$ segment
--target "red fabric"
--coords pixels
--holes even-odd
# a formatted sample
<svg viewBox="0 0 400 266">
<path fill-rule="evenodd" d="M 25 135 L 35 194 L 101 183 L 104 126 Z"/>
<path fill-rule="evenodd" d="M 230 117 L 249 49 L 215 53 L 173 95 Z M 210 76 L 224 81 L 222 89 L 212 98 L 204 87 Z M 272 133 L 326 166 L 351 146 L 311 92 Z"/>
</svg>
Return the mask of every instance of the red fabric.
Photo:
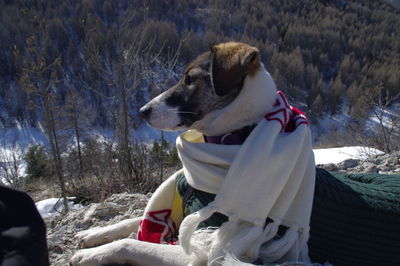
<svg viewBox="0 0 400 266">
<path fill-rule="evenodd" d="M 274 105 L 274 109 L 272 112 L 268 113 L 263 117 L 269 121 L 274 121 L 272 120 L 278 121 L 281 125 L 281 132 L 293 132 L 299 125 L 303 124 L 310 125 L 304 113 L 300 110 L 295 107 L 289 105 L 283 92 L 278 91 L 278 96 L 276 101 Z"/>
<path fill-rule="evenodd" d="M 144 218 L 141 222 L 138 232 L 138 240 L 155 243 L 164 244 L 176 244 L 177 239 L 176 236 L 176 226 L 174 222 L 171 217 L 171 209 L 165 209 L 146 213 Z"/>
</svg>

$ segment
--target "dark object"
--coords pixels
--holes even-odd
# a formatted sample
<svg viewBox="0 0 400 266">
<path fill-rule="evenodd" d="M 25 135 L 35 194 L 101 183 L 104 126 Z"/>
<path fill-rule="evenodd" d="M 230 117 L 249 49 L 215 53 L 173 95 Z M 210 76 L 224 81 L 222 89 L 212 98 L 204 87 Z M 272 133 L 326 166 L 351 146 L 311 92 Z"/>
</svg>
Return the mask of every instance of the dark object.
<svg viewBox="0 0 400 266">
<path fill-rule="evenodd" d="M 47 244 L 46 239 L 46 227 L 32 199 L 25 193 L 9 188 L 0 185 L 0 266 L 27 266 L 31 265 L 38 266 L 45 266 L 49 265 Z"/>
</svg>

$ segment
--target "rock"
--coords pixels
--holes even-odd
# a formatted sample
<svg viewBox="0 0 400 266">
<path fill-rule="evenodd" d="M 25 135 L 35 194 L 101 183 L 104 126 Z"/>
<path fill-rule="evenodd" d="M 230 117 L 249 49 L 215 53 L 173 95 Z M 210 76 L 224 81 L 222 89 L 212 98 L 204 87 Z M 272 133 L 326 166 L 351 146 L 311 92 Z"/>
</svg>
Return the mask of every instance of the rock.
<svg viewBox="0 0 400 266">
<path fill-rule="evenodd" d="M 92 204 L 89 208 L 85 213 L 83 219 L 84 222 L 90 222 L 91 219 L 94 213 L 95 212 L 98 205 L 99 204 Z"/>
<path fill-rule="evenodd" d="M 337 167 L 338 166 L 332 163 L 329 164 L 321 165 L 317 165 L 317 167 L 322 168 L 323 168 L 328 171 L 338 171 L 339 168 Z"/>
<path fill-rule="evenodd" d="M 52 249 L 51 248 L 52 252 L 59 254 L 62 254 L 63 253 L 63 249 L 59 246 L 58 245 L 54 245 Z"/>
<path fill-rule="evenodd" d="M 92 203 L 80 209 L 72 209 L 65 216 L 57 215 L 50 217 L 44 219 L 47 226 L 47 235 L 50 263 L 52 265 L 69 265 L 69 258 L 79 249 L 79 242 L 73 237 L 79 232 L 93 227 L 110 225 L 129 218 L 142 216 L 145 207 L 149 199 L 148 195 L 138 194 L 121 193 L 113 195 L 101 203 Z"/>
<path fill-rule="evenodd" d="M 338 168 L 341 170 L 345 170 L 347 169 L 356 167 L 359 163 L 359 160 L 352 159 L 348 159 L 338 164 Z"/>
<path fill-rule="evenodd" d="M 400 164 L 400 151 L 398 151 L 388 154 L 374 155 L 363 161 L 352 159 L 347 160 L 337 164 L 318 165 L 323 168 L 329 171 L 336 171 L 348 173 L 371 173 L 394 174 L 399 174 L 400 172 L 399 168 Z"/>
<path fill-rule="evenodd" d="M 359 164 L 359 160 L 352 159 L 348 159 L 341 163 L 342 165 L 343 163 L 343 169 L 353 168 L 357 166 Z"/>
<path fill-rule="evenodd" d="M 370 162 L 366 162 L 362 164 L 363 170 L 363 172 L 368 173 L 378 173 L 378 169 L 376 164 Z"/>
<path fill-rule="evenodd" d="M 102 204 L 98 205 L 95 209 L 93 213 L 93 217 L 101 219 L 104 218 L 108 218 L 111 216 L 113 217 L 119 214 L 122 209 L 122 207 L 120 204 L 111 202 L 105 202 Z"/>
</svg>

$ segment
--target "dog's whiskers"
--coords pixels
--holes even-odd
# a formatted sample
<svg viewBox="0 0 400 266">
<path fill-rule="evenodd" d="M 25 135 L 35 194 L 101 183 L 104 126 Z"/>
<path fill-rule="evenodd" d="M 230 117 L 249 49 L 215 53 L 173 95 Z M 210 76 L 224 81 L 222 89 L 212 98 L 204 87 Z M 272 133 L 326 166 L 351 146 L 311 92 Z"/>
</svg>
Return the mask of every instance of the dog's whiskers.
<svg viewBox="0 0 400 266">
<path fill-rule="evenodd" d="M 168 111 L 175 111 L 175 114 L 190 114 L 197 115 L 197 114 L 196 112 L 184 111 L 176 111 L 175 109 L 171 108 L 169 108 Z"/>
<path fill-rule="evenodd" d="M 175 113 L 180 114 L 192 114 L 196 115 L 196 113 L 195 112 L 183 111 L 179 111 Z"/>
</svg>

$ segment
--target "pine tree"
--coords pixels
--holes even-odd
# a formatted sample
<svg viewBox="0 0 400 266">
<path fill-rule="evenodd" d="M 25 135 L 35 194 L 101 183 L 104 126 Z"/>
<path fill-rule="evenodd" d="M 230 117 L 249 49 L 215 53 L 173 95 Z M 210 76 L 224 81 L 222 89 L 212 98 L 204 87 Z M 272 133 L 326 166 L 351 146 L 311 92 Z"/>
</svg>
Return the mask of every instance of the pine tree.
<svg viewBox="0 0 400 266">
<path fill-rule="evenodd" d="M 51 173 L 50 166 L 50 161 L 43 146 L 39 146 L 35 145 L 30 147 L 24 156 L 24 160 L 26 161 L 27 167 L 26 171 L 28 178 L 32 179 L 43 178 L 49 178 L 49 177 Z"/>
</svg>

